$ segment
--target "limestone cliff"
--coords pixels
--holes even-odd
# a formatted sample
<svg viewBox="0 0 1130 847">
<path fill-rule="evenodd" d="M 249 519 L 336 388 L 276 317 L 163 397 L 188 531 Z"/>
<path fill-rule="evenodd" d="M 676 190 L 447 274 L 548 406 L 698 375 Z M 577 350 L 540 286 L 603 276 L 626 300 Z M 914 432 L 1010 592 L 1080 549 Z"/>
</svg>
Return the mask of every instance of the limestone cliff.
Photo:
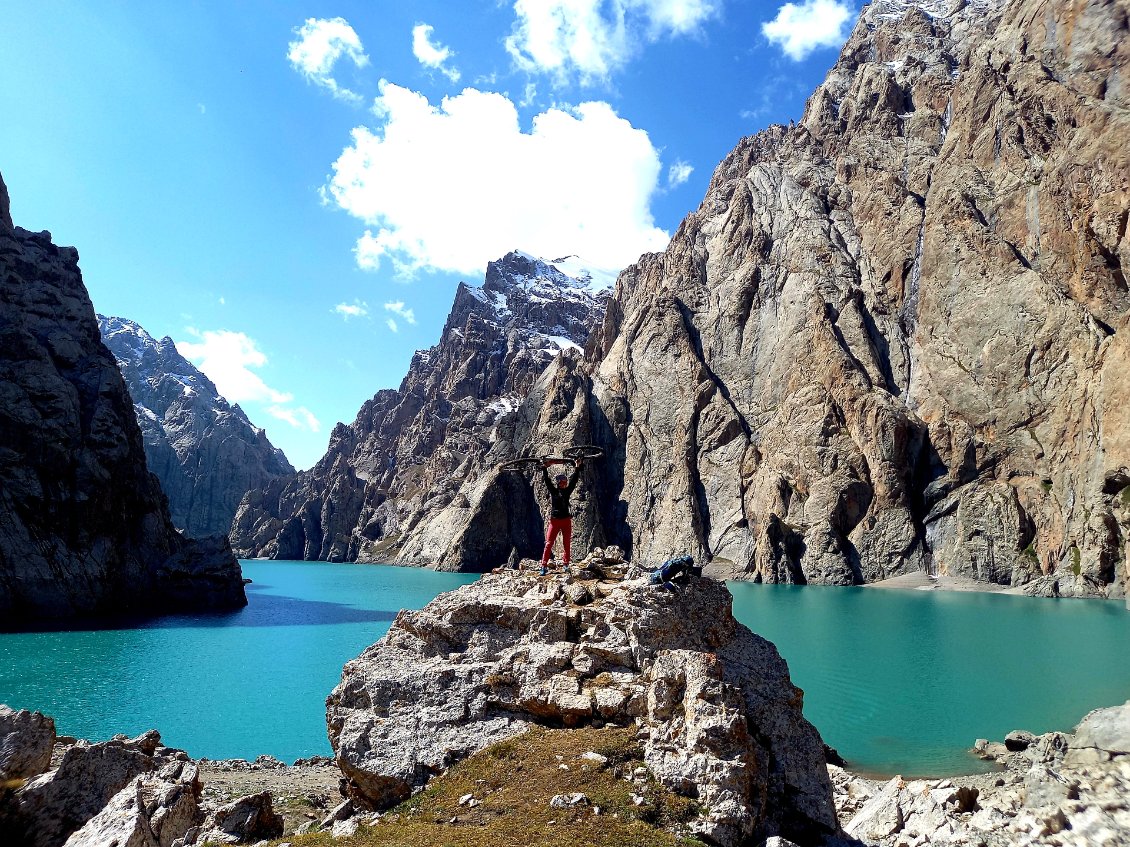
<svg viewBox="0 0 1130 847">
<path fill-rule="evenodd" d="M 495 509 L 480 509 L 475 523 L 468 520 L 472 502 L 482 504 L 483 483 L 493 465 L 498 440 L 514 429 L 520 404 L 538 389 L 538 380 L 550 363 L 565 358 L 575 361 L 586 338 L 602 319 L 607 296 L 591 273 L 572 269 L 576 261 L 558 260 L 553 264 L 516 252 L 488 265 L 482 287 L 459 286 L 439 345 L 416 353 L 399 390 L 382 390 L 362 407 L 352 425 L 339 424 L 331 434 L 328 453 L 311 469 L 249 493 L 239 508 L 231 533 L 233 547 L 244 556 L 341 561 L 393 561 L 470 569 L 489 568 L 512 553 L 512 534 L 519 536 L 521 552 L 528 554 L 539 545 L 540 511 L 527 486 L 514 476 L 491 489 Z"/>
<path fill-rule="evenodd" d="M 227 534 L 239 503 L 249 489 L 263 487 L 276 477 L 295 474 L 282 451 L 270 444 L 265 431 L 254 426 L 239 406 L 229 404 L 209 378 L 178 353 L 171 337 L 156 340 L 137 323 L 122 318 L 99 316 L 98 321 L 103 343 L 111 350 L 125 379 L 141 431 L 148 465 L 168 498 L 172 522 L 191 537 Z"/>
<path fill-rule="evenodd" d="M 1130 494 L 1130 294 L 1128 290 L 1130 190 L 1130 35 L 1127 2 L 879 0 L 869 5 L 798 125 L 776 126 L 742 141 L 716 170 L 702 205 L 681 224 L 665 253 L 646 255 L 621 274 L 603 325 L 574 374 L 575 391 L 558 392 L 530 411 L 533 445 L 558 439 L 563 424 L 609 448 L 591 510 L 598 534 L 649 561 L 683 550 L 714 559 L 715 572 L 773 582 L 860 583 L 923 567 L 1044 592 L 1099 594 L 1124 590 Z"/>
<path fill-rule="evenodd" d="M 0 622 L 9 627 L 46 617 L 118 613 L 148 614 L 176 610 L 237 607 L 246 604 L 239 566 L 223 538 L 189 542 L 171 524 L 166 501 L 156 478 L 147 469 L 132 402 L 112 355 L 100 342 L 97 322 L 79 270 L 76 250 L 54 245 L 48 232 L 33 233 L 11 225 L 6 189 L 0 191 L 0 392 Z"/>
</svg>

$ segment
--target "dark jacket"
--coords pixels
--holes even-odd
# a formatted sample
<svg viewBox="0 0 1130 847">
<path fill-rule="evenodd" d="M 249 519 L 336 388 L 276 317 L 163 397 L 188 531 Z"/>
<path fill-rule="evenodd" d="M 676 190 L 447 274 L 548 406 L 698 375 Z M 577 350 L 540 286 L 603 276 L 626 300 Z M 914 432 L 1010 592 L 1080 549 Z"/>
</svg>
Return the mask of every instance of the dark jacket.
<svg viewBox="0 0 1130 847">
<path fill-rule="evenodd" d="M 549 476 L 547 468 L 542 466 L 543 478 L 551 500 L 551 518 L 559 519 L 572 518 L 569 502 L 571 495 L 577 484 L 582 467 L 576 466 L 565 488 L 558 487 Z"/>
</svg>

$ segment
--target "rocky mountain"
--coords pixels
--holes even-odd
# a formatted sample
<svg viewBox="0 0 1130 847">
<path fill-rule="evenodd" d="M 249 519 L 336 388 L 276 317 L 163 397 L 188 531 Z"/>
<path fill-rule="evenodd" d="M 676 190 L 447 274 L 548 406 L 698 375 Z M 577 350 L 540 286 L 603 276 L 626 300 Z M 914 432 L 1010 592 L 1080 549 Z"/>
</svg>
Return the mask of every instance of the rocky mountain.
<svg viewBox="0 0 1130 847">
<path fill-rule="evenodd" d="M 495 458 L 573 440 L 605 444 L 609 458 L 588 473 L 590 500 L 575 524 L 583 539 L 618 543 L 640 560 L 660 560 L 681 550 L 712 560 L 715 573 L 771 582 L 858 583 L 925 568 L 1044 593 L 1118 594 L 1126 590 L 1130 514 L 1130 238 L 1130 116 L 1128 2 L 877 0 L 866 7 L 834 67 L 809 101 L 802 121 L 744 138 L 717 168 L 702 205 L 684 220 L 664 253 L 646 255 L 620 275 L 604 321 L 579 362 L 561 358 L 518 412 L 512 439 L 498 438 Z M 510 480 L 493 476 L 472 493 L 467 525 L 495 520 Z M 527 530 L 518 526 L 510 541 L 520 546 Z"/>
<path fill-rule="evenodd" d="M 239 405 L 232 405 L 220 395 L 212 381 L 178 353 L 171 337 L 156 340 L 138 324 L 123 318 L 98 316 L 102 341 L 114 355 L 127 383 L 143 438 L 147 464 L 160 481 L 168 500 L 172 522 L 192 537 L 227 534 L 240 501 L 248 490 L 265 486 L 274 478 L 296 473 L 282 452 L 271 444 L 264 431 L 252 425 Z"/>
<path fill-rule="evenodd" d="M 741 141 L 717 168 L 701 206 L 685 219 L 664 253 L 646 255 L 620 275 L 601 326 L 580 355 L 559 355 L 496 422 L 476 455 L 444 427 L 417 416 L 415 428 L 448 438 L 432 455 L 452 454 L 441 475 L 422 476 L 408 512 L 386 504 L 381 484 L 340 489 L 362 542 L 310 543 L 304 527 L 324 527 L 335 500 L 296 499 L 264 537 L 301 541 L 258 549 L 478 569 L 519 555 L 536 555 L 542 523 L 537 488 L 492 470 L 496 462 L 573 443 L 600 443 L 607 458 L 586 468 L 573 536 L 579 546 L 616 543 L 646 562 L 684 551 L 709 560 L 718 575 L 775 582 L 855 584 L 925 569 L 1052 594 L 1124 594 L 1130 569 L 1130 315 L 1128 9 L 1127 0 L 877 0 L 865 7 L 840 56 L 795 126 L 775 126 Z M 321 469 L 359 466 L 355 433 L 373 426 L 342 428 Z M 384 402 L 415 416 L 423 405 L 391 394 L 364 409 L 360 421 Z"/>
<path fill-rule="evenodd" d="M 417 352 L 399 389 L 381 391 L 362 407 L 353 423 L 333 429 L 327 454 L 311 469 L 249 493 L 239 508 L 231 533 L 233 547 L 243 556 L 340 561 L 394 561 L 476 569 L 494 565 L 511 554 L 515 535 L 524 554 L 540 545 L 540 507 L 519 477 L 509 476 L 491 490 L 497 506 L 467 529 L 470 500 L 482 501 L 478 486 L 491 463 L 496 440 L 509 441 L 520 417 L 514 411 L 531 395 L 543 390 L 539 380 L 550 363 L 564 357 L 579 361 L 582 343 L 602 320 L 608 296 L 602 281 L 570 257 L 550 263 L 515 251 L 488 265 L 481 288 L 460 283 L 439 345 Z"/>
<path fill-rule="evenodd" d="M 33 233 L 12 225 L 6 191 L 0 179 L 0 621 L 6 628 L 49 617 L 239 607 L 246 603 L 240 569 L 225 539 L 188 540 L 173 527 L 160 485 L 147 468 L 132 401 L 111 352 L 101 343 L 94 312 L 79 270 L 77 250 L 52 244 L 49 232 Z"/>
</svg>

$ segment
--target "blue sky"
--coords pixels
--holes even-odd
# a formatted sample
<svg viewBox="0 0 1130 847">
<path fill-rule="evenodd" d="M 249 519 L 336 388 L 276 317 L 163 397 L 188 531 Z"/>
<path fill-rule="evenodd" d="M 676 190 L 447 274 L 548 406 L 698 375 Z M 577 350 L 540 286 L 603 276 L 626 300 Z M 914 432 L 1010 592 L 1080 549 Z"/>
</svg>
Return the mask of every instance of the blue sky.
<svg viewBox="0 0 1130 847">
<path fill-rule="evenodd" d="M 136 320 L 155 336 L 169 335 L 303 469 L 321 457 L 334 422 L 348 421 L 377 389 L 398 385 L 414 350 L 436 344 L 458 280 L 479 283 L 486 262 L 515 247 L 544 257 L 578 254 L 597 266 L 616 271 L 647 250 L 661 250 L 684 216 L 700 203 L 714 168 L 743 135 L 801 116 L 805 98 L 822 79 L 859 12 L 848 0 L 805 0 L 797 4 L 748 0 L 497 0 L 449 2 L 110 2 L 26 3 L 4 0 L 0 79 L 0 164 L 18 226 L 51 230 L 57 243 L 74 245 L 96 310 Z"/>
</svg>

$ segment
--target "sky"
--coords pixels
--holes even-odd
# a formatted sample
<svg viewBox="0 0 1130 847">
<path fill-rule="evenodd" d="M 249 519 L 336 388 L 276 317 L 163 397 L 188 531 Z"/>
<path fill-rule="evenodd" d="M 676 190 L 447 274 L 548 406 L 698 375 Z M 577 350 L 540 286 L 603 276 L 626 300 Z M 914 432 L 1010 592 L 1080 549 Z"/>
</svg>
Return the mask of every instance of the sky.
<svg viewBox="0 0 1130 847">
<path fill-rule="evenodd" d="M 175 3 L 0 0 L 0 173 L 9 187 L 14 223 L 78 248 L 85 283 L 97 312 L 134 319 L 156 337 L 167 336 L 302 469 L 320 459 L 336 421 L 351 422 L 362 403 L 380 389 L 400 385 L 414 350 L 437 344 L 459 280 L 480 284 L 487 263 L 514 248 L 547 258 L 577 254 L 596 267 L 616 272 L 645 252 L 662 250 L 682 219 L 700 204 L 714 168 L 742 137 L 801 116 L 806 99 L 832 65 L 860 10 L 851 0 L 448 0 L 332 2 L 189 0 Z"/>
</svg>

